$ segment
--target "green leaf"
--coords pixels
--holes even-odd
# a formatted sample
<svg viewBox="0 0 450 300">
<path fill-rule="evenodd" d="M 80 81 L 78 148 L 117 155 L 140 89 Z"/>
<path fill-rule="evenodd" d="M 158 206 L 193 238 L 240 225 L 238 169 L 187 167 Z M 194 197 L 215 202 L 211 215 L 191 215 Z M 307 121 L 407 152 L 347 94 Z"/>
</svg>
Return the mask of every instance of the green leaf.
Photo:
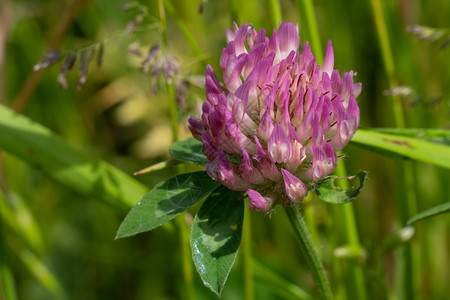
<svg viewBox="0 0 450 300">
<path fill-rule="evenodd" d="M 204 170 L 197 172 L 182 174 L 171 178 L 156 185 L 153 190 L 146 194 L 131 210 L 119 228 L 116 238 L 120 238 L 151 230 L 174 218 L 180 213 L 187 209 L 218 187 L 220 183 L 213 181 Z"/>
<path fill-rule="evenodd" d="M 390 134 L 364 129 L 358 129 L 350 142 L 366 147 L 383 154 L 400 156 L 432 164 L 446 168 L 450 168 L 450 146 L 439 143 L 435 143 L 422 139 L 395 134 Z"/>
<path fill-rule="evenodd" d="M 188 138 L 188 139 L 180 141 L 173 143 L 170 149 L 170 153 L 175 159 L 187 162 L 191 162 L 200 165 L 204 166 L 208 163 L 208 159 L 206 157 L 203 153 L 203 144 L 199 141 L 194 138 Z"/>
<path fill-rule="evenodd" d="M 125 211 L 129 209 L 148 190 L 145 186 L 130 176 L 104 161 L 96 159 L 79 150 L 72 147 L 56 136 L 48 129 L 34 122 L 22 115 L 17 114 L 7 107 L 0 105 L 0 147 L 12 154 L 19 157 L 32 166 L 42 171 L 55 180 L 84 196 L 104 201 Z"/>
<path fill-rule="evenodd" d="M 359 171 L 357 175 L 343 178 L 339 178 L 335 176 L 318 182 L 315 187 L 315 191 L 318 197 L 325 202 L 337 204 L 342 204 L 350 202 L 356 198 L 362 188 L 367 177 L 367 171 Z M 359 183 L 358 187 L 353 187 L 349 189 L 343 189 L 338 185 L 337 180 L 351 180 L 355 178 L 358 178 Z"/>
<path fill-rule="evenodd" d="M 433 207 L 418 214 L 409 220 L 408 220 L 407 224 L 409 225 L 414 223 L 425 219 L 431 217 L 445 213 L 449 213 L 450 211 L 450 202 L 447 202 L 440 205 Z"/>
<path fill-rule="evenodd" d="M 220 186 L 207 198 L 201 207 L 194 220 L 190 241 L 192 252 L 193 260 L 199 274 L 205 285 L 219 296 L 234 262 L 240 245 L 242 230 L 244 211 L 244 202 L 242 199 L 242 192 L 229 191 L 225 186 Z"/>
</svg>

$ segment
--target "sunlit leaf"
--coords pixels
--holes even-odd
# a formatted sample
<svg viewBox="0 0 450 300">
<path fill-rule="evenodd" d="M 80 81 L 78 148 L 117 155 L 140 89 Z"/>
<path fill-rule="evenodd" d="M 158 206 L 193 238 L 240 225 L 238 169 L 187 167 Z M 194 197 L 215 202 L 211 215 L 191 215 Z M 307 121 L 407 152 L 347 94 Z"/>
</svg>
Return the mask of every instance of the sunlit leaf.
<svg viewBox="0 0 450 300">
<path fill-rule="evenodd" d="M 450 168 L 450 146 L 438 143 L 434 143 L 429 141 L 417 138 L 404 136 L 396 134 L 390 134 L 364 129 L 358 129 L 352 139 L 351 142 L 368 148 L 383 154 L 399 156 L 437 165 L 446 168 Z"/>
<path fill-rule="evenodd" d="M 191 162 L 202 166 L 207 165 L 208 161 L 206 157 L 202 151 L 203 147 L 202 143 L 194 138 L 188 138 L 188 139 L 180 141 L 173 143 L 170 149 L 170 153 L 175 159 L 187 162 Z"/>
<path fill-rule="evenodd" d="M 436 143 L 440 143 L 450 145 L 450 130 L 431 128 L 433 129 L 413 128 L 371 128 L 370 130 L 383 133 L 399 135 L 421 139 Z"/>
<path fill-rule="evenodd" d="M 125 211 L 137 202 L 148 190 L 145 186 L 130 176 L 104 161 L 96 159 L 79 150 L 75 149 L 53 134 L 46 128 L 30 120 L 24 116 L 14 113 L 11 109 L 0 105 L 0 148 L 22 159 L 30 165 L 42 171 L 55 180 L 86 197 L 101 200 Z"/>
<path fill-rule="evenodd" d="M 367 176 L 367 171 L 359 171 L 357 175 L 344 178 L 339 178 L 335 176 L 324 180 L 317 183 L 315 187 L 315 191 L 318 197 L 325 202 L 337 204 L 342 204 L 350 202 L 356 198 L 363 186 Z M 348 189 L 344 189 L 339 186 L 339 180 L 352 180 L 356 178 L 359 184 Z"/>
<path fill-rule="evenodd" d="M 193 260 L 199 274 L 205 285 L 218 295 L 220 295 L 236 257 L 240 244 L 241 239 L 244 210 L 244 203 L 242 199 L 242 193 L 228 190 L 225 186 L 220 186 L 206 199 L 196 216 L 193 224 L 191 238 L 191 245 Z"/>
<path fill-rule="evenodd" d="M 440 205 L 433 207 L 418 214 L 409 220 L 408 220 L 407 224 L 412 224 L 419 221 L 435 216 L 445 213 L 449 213 L 450 211 L 450 202 L 447 202 Z"/>
<path fill-rule="evenodd" d="M 205 171 L 201 171 L 191 173 L 183 174 L 173 177 L 156 185 L 153 190 L 146 194 L 131 210 L 119 228 L 116 238 L 120 238 L 151 230 L 159 226 L 172 219 L 204 197 L 216 188 L 220 184 L 211 179 Z"/>
</svg>

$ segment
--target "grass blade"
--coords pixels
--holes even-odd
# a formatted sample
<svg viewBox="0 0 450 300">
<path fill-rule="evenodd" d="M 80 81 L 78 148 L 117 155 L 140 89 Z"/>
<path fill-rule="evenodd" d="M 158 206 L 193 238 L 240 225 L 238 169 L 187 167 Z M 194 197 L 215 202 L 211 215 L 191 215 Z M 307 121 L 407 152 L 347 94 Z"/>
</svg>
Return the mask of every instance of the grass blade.
<svg viewBox="0 0 450 300">
<path fill-rule="evenodd" d="M 398 155 L 415 160 L 433 164 L 445 168 L 450 168 L 450 147 L 443 144 L 435 143 L 417 138 L 394 134 L 390 134 L 364 129 L 359 129 L 350 142 L 367 147 L 375 151 L 390 155 Z"/>
<path fill-rule="evenodd" d="M 125 211 L 137 202 L 147 190 L 145 186 L 131 177 L 106 162 L 96 159 L 83 152 L 72 147 L 56 136 L 48 129 L 34 122 L 22 115 L 15 114 L 12 110 L 4 106 L 0 106 L 0 147 L 25 161 L 30 165 L 40 169 L 50 177 L 84 196 L 100 200 Z"/>
</svg>

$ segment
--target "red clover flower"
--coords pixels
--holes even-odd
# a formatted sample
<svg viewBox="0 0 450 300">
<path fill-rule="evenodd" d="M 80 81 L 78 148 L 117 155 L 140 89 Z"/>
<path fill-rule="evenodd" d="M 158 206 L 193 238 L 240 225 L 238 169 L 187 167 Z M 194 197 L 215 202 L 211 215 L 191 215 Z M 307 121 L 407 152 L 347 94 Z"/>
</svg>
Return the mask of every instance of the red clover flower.
<svg viewBox="0 0 450 300">
<path fill-rule="evenodd" d="M 223 86 L 219 81 L 211 66 L 206 66 L 206 100 L 203 104 L 201 119 L 189 117 L 189 127 L 194 137 L 203 142 L 203 151 L 209 161 L 206 167 L 208 173 L 213 179 L 221 182 L 231 190 L 246 191 L 250 199 L 249 208 L 259 211 L 268 211 L 276 204 L 298 203 L 306 196 L 315 183 L 333 172 L 337 165 L 336 152 L 344 148 L 357 130 L 359 123 L 359 110 L 356 99 L 361 91 L 361 83 L 353 83 L 354 71 L 344 72 L 341 79 L 338 70 L 334 70 L 334 56 L 331 41 L 329 41 L 322 66 L 318 66 L 307 41 L 302 54 L 298 50 L 300 41 L 297 27 L 290 23 L 281 23 L 278 30 L 274 30 L 271 38 L 266 37 L 264 29 L 257 31 L 247 23 L 239 28 L 235 23 L 233 30 L 226 30 L 227 47 L 221 52 L 220 67 L 223 72 Z"/>
</svg>

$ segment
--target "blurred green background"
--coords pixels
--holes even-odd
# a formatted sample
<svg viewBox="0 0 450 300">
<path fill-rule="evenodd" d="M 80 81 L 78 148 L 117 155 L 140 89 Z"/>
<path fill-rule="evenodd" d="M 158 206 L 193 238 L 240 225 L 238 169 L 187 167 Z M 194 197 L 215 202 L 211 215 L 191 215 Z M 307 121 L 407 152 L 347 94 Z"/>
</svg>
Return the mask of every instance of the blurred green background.
<svg viewBox="0 0 450 300">
<path fill-rule="evenodd" d="M 2 0 L 0 7 L 0 101 L 48 128 L 73 147 L 111 164 L 129 174 L 169 158 L 168 149 L 172 141 L 166 90 L 163 77 L 155 78 L 141 70 L 141 64 L 151 46 L 164 44 L 160 33 L 158 1 L 141 1 L 139 8 L 121 9 L 125 1 Z M 27 164 L 8 151 L 1 151 L 0 196 L 2 259 L 13 275 L 19 299 L 180 299 L 184 299 L 178 231 L 172 222 L 149 233 L 114 241 L 115 233 L 130 207 L 106 203 L 51 179 L 35 165 Z M 450 129 L 450 47 L 443 47 L 443 38 L 436 41 L 420 39 L 406 30 L 407 26 L 418 24 L 436 28 L 450 29 L 450 2 L 446 0 L 422 1 L 414 0 L 380 1 L 393 53 L 397 85 L 408 86 L 413 92 L 394 98 L 384 95 L 390 85 L 379 44 L 372 6 L 376 1 L 344 1 L 316 0 L 314 6 L 322 47 L 332 38 L 336 69 L 358 71 L 354 81 L 363 82 L 363 91 L 358 100 L 361 112 L 361 127 L 396 127 L 391 101 L 401 101 L 407 127 Z M 387 157 L 351 144 L 344 149 L 348 173 L 353 175 L 360 169 L 369 171 L 369 179 L 354 205 L 355 214 L 361 243 L 366 251 L 362 262 L 369 299 L 402 299 L 398 285 L 396 248 L 385 248 L 388 239 L 406 224 L 401 219 L 403 206 L 394 203 L 410 192 L 417 201 L 416 213 L 450 200 L 448 170 L 420 162 L 410 163 L 414 184 L 405 189 L 397 158 Z M 240 24 L 249 21 L 256 29 L 265 28 L 269 33 L 274 26 L 273 3 L 280 4 L 282 20 L 299 24 L 301 43 L 311 38 L 297 1 L 253 1 L 172 0 L 174 11 L 168 9 L 166 0 L 167 46 L 161 53 L 168 53 L 179 61 L 180 68 L 173 80 L 183 83 L 185 99 L 178 104 L 179 139 L 190 137 L 185 125 L 188 115 L 197 115 L 197 104 L 204 100 L 204 91 L 199 87 L 206 63 L 211 64 L 218 74 L 220 53 L 226 44 L 224 32 L 233 19 Z M 450 219 L 447 214 L 415 224 L 415 234 L 410 241 L 414 258 L 413 288 L 417 299 L 448 299 L 450 275 Z M 282 278 L 308 291 L 313 290 L 312 279 L 284 213 L 278 209 L 270 215 L 252 212 L 252 250 L 254 258 Z M 33 67 L 51 46 L 65 55 L 104 40 L 103 64 L 99 68 L 91 61 L 85 85 L 77 90 L 78 62 L 67 77 L 69 88 L 65 90 L 56 82 L 62 61 L 32 76 Z M 315 199 L 306 205 L 314 208 L 314 222 L 320 238 L 320 248 L 334 288 L 340 290 L 333 267 L 336 261 L 342 264 L 345 273 L 346 258 L 335 258 L 333 250 L 340 245 L 339 219 L 331 206 Z M 263 272 L 256 272 L 255 291 L 257 299 L 292 299 L 281 287 L 268 283 Z M 244 299 L 239 255 L 223 292 L 223 299 Z M 169 168 L 135 177 L 150 190 L 155 184 L 174 175 L 177 169 Z M 195 295 L 197 299 L 216 299 L 215 295 L 204 287 L 194 269 Z M 182 28 L 190 31 L 199 48 L 193 49 Z M 142 51 L 141 57 L 131 53 L 130 49 Z M 0 300 L 7 294 L 0 289 Z M 35 87 L 28 96 L 25 89 Z M 188 217 L 199 207 L 193 207 Z M 195 170 L 192 165 L 184 170 Z"/>
</svg>

